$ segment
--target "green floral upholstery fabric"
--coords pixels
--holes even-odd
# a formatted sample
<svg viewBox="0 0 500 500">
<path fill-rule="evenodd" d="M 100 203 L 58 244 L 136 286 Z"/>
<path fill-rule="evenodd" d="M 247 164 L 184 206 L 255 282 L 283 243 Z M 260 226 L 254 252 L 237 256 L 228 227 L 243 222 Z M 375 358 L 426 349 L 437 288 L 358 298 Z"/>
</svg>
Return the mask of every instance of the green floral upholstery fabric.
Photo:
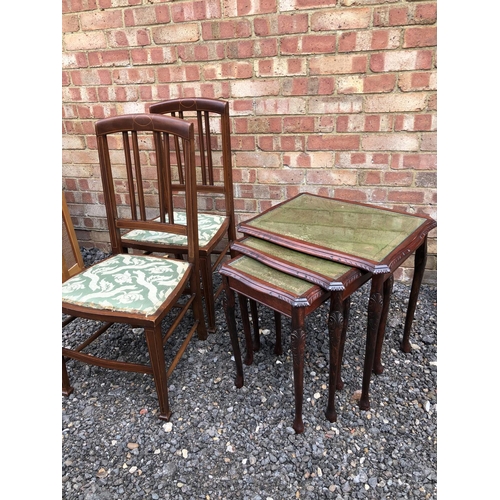
<svg viewBox="0 0 500 500">
<path fill-rule="evenodd" d="M 168 296 L 172 292 L 188 269 L 190 265 L 185 261 L 149 256 L 140 256 L 124 254 L 119 254 L 96 264 L 63 283 L 62 288 L 62 298 L 63 302 L 86 307 L 131 313 L 140 313 L 146 316 L 155 313 Z"/>
<path fill-rule="evenodd" d="M 123 237 L 123 242 L 128 240 L 163 244 L 170 245 L 178 245 L 187 246 L 187 237 L 183 235 L 179 235 L 165 232 L 138 230 L 132 230 Z M 198 218 L 199 247 L 203 247 L 210 242 L 224 222 L 225 217 L 219 215 L 199 213 Z M 186 225 L 186 213 L 181 211 L 174 211 L 174 219 L 176 224 Z"/>
</svg>

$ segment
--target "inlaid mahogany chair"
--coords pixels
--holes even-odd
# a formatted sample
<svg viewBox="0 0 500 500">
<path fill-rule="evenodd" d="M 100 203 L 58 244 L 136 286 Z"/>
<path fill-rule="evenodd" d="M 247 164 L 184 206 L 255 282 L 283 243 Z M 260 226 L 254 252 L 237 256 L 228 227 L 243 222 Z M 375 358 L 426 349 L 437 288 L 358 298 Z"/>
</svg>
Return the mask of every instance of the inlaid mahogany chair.
<svg viewBox="0 0 500 500">
<path fill-rule="evenodd" d="M 63 394 L 68 395 L 72 392 L 66 366 L 68 358 L 105 368 L 151 374 L 154 380 L 160 408 L 159 419 L 168 420 L 171 415 L 168 397 L 167 381 L 195 333 L 203 340 L 207 336 L 202 307 L 197 253 L 198 249 L 197 202 L 195 182 L 194 126 L 177 118 L 146 113 L 107 118 L 97 122 L 95 126 L 108 223 L 113 250 L 112 256 L 86 269 L 65 273 L 63 259 L 62 312 L 68 316 L 63 326 L 77 318 L 95 320 L 97 325 L 104 323 L 79 346 L 67 345 L 62 349 L 63 361 L 62 366 Z M 105 358 L 97 350 L 84 352 L 114 323 L 124 323 L 143 330 L 149 354 L 149 364 L 131 362 Z M 148 231 L 163 231 L 184 237 L 187 241 L 187 260 L 151 255 L 137 255 L 125 253 L 121 233 L 137 229 Z M 182 201 L 175 195 L 169 173 L 172 159 L 170 154 L 174 141 L 179 141 L 184 152 L 175 161 L 182 162 L 185 175 L 185 188 Z M 190 320 L 191 325 L 186 336 L 167 369 L 165 345 L 183 319 Z M 179 221 L 175 216 L 175 209 L 181 205 L 187 216 Z M 72 343 L 70 334 L 65 343 Z"/>
<path fill-rule="evenodd" d="M 199 247 L 199 264 L 207 317 L 207 327 L 210 332 L 215 332 L 215 303 L 222 290 L 222 283 L 214 291 L 213 274 L 223 259 L 230 251 L 230 244 L 235 238 L 236 232 L 235 228 L 231 155 L 229 103 L 221 100 L 200 98 L 179 98 L 152 104 L 149 109 L 149 113 L 175 116 L 193 123 L 195 130 L 196 146 L 198 213 Z M 123 236 L 122 243 L 129 248 L 152 252 L 162 252 L 181 256 L 187 252 L 186 239 L 178 234 L 140 229 L 136 229 Z M 173 180 L 173 189 L 181 192 L 186 189 L 186 177 L 182 169 L 176 169 L 170 173 Z M 171 154 L 175 157 L 183 156 L 182 144 L 175 142 Z M 185 216 L 183 210 L 179 208 L 174 212 L 179 219 Z M 177 162 L 176 167 L 181 163 Z"/>
</svg>

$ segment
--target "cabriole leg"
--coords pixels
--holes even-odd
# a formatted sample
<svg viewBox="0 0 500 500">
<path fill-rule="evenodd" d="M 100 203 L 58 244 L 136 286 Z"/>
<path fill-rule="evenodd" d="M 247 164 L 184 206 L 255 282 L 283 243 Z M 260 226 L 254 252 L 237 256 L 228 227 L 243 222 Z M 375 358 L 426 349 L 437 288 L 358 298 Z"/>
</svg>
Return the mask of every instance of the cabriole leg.
<svg viewBox="0 0 500 500">
<path fill-rule="evenodd" d="M 302 416 L 303 386 L 304 357 L 306 333 L 304 327 L 304 314 L 300 308 L 294 308 L 292 312 L 292 324 L 291 343 L 293 359 L 294 388 L 295 398 L 295 415 L 293 425 L 294 430 L 298 434 L 304 432 L 304 426 Z"/>
<path fill-rule="evenodd" d="M 422 244 L 415 252 L 414 265 L 414 273 L 405 323 L 403 338 L 400 347 L 403 352 L 408 353 L 411 351 L 411 346 L 409 341 L 410 333 L 416 307 L 418 297 L 425 269 L 427 257 L 427 235 Z"/>
<path fill-rule="evenodd" d="M 392 273 L 384 283 L 383 292 L 383 307 L 379 326 L 375 351 L 373 371 L 376 374 L 382 374 L 384 368 L 381 361 L 381 356 L 387 320 L 394 278 Z"/>
<path fill-rule="evenodd" d="M 338 419 L 335 407 L 335 392 L 337 384 L 337 375 L 339 371 L 339 354 L 343 328 L 344 324 L 344 314 L 343 316 L 344 307 L 340 292 L 332 292 L 330 303 L 330 309 L 328 321 L 329 339 L 329 385 L 327 409 L 325 415 L 330 422 L 334 422 Z"/>
<path fill-rule="evenodd" d="M 359 403 L 359 408 L 363 410 L 370 410 L 369 393 L 369 389 L 374 359 L 375 350 L 383 303 L 383 274 L 373 275 L 368 307 L 368 318 L 367 333 L 364 365 L 361 397 Z"/>
</svg>

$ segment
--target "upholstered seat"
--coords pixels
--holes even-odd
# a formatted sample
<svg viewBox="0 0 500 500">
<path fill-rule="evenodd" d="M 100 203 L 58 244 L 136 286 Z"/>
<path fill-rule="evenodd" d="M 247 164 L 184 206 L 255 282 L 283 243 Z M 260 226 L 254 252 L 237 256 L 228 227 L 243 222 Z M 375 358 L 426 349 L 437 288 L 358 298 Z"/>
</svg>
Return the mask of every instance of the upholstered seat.
<svg viewBox="0 0 500 500">
<path fill-rule="evenodd" d="M 118 254 L 98 263 L 63 283 L 62 288 L 62 297 L 63 301 L 70 304 L 118 312 L 133 313 L 147 315 L 155 313 L 179 284 L 184 276 L 191 267 L 189 263 L 183 261 L 150 256 L 138 256 L 123 254 Z"/>
<path fill-rule="evenodd" d="M 122 236 L 123 243 L 132 241 L 139 242 L 155 243 L 157 244 L 187 246 L 187 237 L 182 235 L 164 232 L 140 230 L 133 230 Z M 203 247 L 209 244 L 226 221 L 226 217 L 213 214 L 198 213 L 198 224 L 199 246 Z M 174 220 L 176 224 L 186 225 L 186 213 L 182 211 L 174 211 Z"/>
</svg>

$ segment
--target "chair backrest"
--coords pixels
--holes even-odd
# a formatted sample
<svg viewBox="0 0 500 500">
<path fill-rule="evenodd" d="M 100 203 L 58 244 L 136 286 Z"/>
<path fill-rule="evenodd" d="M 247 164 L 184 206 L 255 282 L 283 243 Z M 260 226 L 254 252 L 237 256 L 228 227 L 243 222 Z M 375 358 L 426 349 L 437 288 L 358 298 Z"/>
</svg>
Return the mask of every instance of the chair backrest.
<svg viewBox="0 0 500 500">
<path fill-rule="evenodd" d="M 234 212 L 234 200 L 232 172 L 229 103 L 218 99 L 198 98 L 178 98 L 152 104 L 149 109 L 150 113 L 175 116 L 193 123 L 195 127 L 196 145 L 197 181 L 198 204 L 200 212 L 215 211 L 223 214 L 229 218 L 229 240 L 234 240 L 236 236 Z M 182 190 L 184 186 L 184 180 L 182 172 L 175 172 L 176 180 L 175 188 Z M 180 150 L 176 145 L 176 153 L 180 155 Z"/>
<path fill-rule="evenodd" d="M 62 192 L 62 282 L 77 274 L 84 269 L 84 264 L 79 245 L 68 208 L 64 192 Z"/>
<path fill-rule="evenodd" d="M 145 113 L 117 116 L 99 120 L 95 125 L 102 182 L 112 249 L 114 254 L 124 252 L 124 246 L 121 239 L 124 233 L 131 230 L 162 231 L 187 236 L 188 248 L 188 260 L 193 263 L 198 252 L 197 204 L 196 194 L 194 125 L 186 121 L 173 117 Z M 185 188 L 180 195 L 174 187 L 171 173 L 174 168 L 182 170 L 185 174 Z M 174 210 L 185 210 L 186 218 L 185 222 L 174 218 Z M 179 147 L 183 153 L 175 154 Z"/>
</svg>

